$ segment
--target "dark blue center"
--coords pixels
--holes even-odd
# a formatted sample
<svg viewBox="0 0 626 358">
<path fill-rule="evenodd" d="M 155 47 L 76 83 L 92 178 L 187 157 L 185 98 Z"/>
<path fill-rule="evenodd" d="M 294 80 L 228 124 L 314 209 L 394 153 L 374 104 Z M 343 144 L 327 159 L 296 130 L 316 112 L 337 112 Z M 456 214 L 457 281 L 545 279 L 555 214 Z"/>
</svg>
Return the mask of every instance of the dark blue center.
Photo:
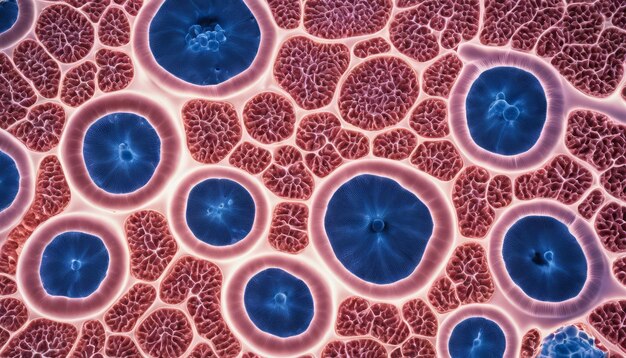
<svg viewBox="0 0 626 358">
<path fill-rule="evenodd" d="M 231 179 L 218 179 L 214 178 L 202 181 L 193 187 L 187 199 L 186 220 L 188 226 L 196 238 L 211 245 L 218 246 L 232 245 L 246 237 L 251 230 L 255 219 L 255 203 L 249 192 L 241 185 Z"/>
<path fill-rule="evenodd" d="M 261 36 L 259 26 L 254 16 L 243 0 L 165 0 L 152 20 L 149 29 L 149 44 L 154 57 L 159 65 L 175 76 L 187 82 L 202 86 L 219 84 L 245 71 L 252 63 L 258 51 Z"/>
<path fill-rule="evenodd" d="M 254 275 L 247 283 L 244 293 L 244 303 L 246 311 L 251 320 L 260 330 L 273 335 L 284 338 L 298 335 L 306 331 L 314 315 L 314 305 L 311 293 L 305 282 L 281 269 L 275 268 L 269 268 Z"/>
<path fill-rule="evenodd" d="M 10 29 L 14 25 L 17 20 L 19 14 L 19 10 L 17 0 L 0 0 L 0 34 Z"/>
<path fill-rule="evenodd" d="M 86 167 L 91 178 L 98 187 L 110 193 L 119 194 L 125 194 L 133 192 L 142 187 L 151 179 L 160 161 L 161 141 L 156 131 L 146 119 L 136 114 L 120 112 L 107 115 L 99 119 L 90 126 L 85 136 L 83 144 L 83 154 Z"/>
<path fill-rule="evenodd" d="M 109 256 L 108 251 L 102 240 L 96 236 L 81 232 L 65 232 L 55 237 L 44 249 L 40 269 L 40 276 L 44 288 L 49 295 L 76 298 L 82 298 L 87 297 L 97 290 L 106 275 L 109 264 Z"/>
<path fill-rule="evenodd" d="M 514 283 L 520 287 L 528 296 L 537 300 L 549 302 L 561 302 L 577 296 L 583 288 L 587 278 L 587 261 L 580 245 L 564 223 L 552 217 L 546 216 L 526 216 L 511 226 L 505 235 L 503 243 L 502 253 L 506 269 Z"/>
<path fill-rule="evenodd" d="M 482 317 L 470 317 L 457 324 L 453 329 L 448 342 L 448 350 L 452 358 L 503 358 L 506 347 L 506 339 L 504 333 L 497 323 Z"/>
<path fill-rule="evenodd" d="M 433 220 L 429 210 L 417 196 L 405 189 L 394 180 L 384 177 L 367 174 L 362 174 L 351 179 L 339 187 L 329 201 L 324 222 L 326 233 L 336 257 L 353 274 L 366 281 L 379 284 L 389 284 L 400 280 L 410 275 L 420 262 L 433 230 Z"/>
<path fill-rule="evenodd" d="M 538 358 L 574 358 L 578 357 L 583 358 L 604 358 L 609 355 L 597 347 L 595 338 L 580 330 L 574 325 L 562 327 L 555 332 L 548 335 L 543 341 L 541 347 L 541 351 Z"/>
<path fill-rule="evenodd" d="M 12 204 L 18 193 L 19 189 L 20 176 L 15 162 L 12 157 L 0 150 L 0 212 L 7 208 Z"/>
<path fill-rule="evenodd" d="M 541 84 L 533 74 L 515 67 L 496 67 L 485 71 L 473 82 L 466 99 L 466 118 L 471 137 L 477 145 L 488 151 L 502 155 L 514 155 L 526 152 L 535 145 L 541 134 L 546 118 L 547 104 L 545 92 Z"/>
</svg>

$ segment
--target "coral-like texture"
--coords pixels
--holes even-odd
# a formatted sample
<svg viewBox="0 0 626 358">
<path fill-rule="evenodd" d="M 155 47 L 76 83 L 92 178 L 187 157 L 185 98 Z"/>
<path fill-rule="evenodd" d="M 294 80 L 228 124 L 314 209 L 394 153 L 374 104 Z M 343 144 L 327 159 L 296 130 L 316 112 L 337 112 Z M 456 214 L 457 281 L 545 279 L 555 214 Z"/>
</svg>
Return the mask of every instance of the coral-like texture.
<svg viewBox="0 0 626 358">
<path fill-rule="evenodd" d="M 301 15 L 301 0 L 266 0 L 269 6 L 274 20 L 279 27 L 285 29 L 295 29 L 300 25 Z"/>
<path fill-rule="evenodd" d="M 364 35 L 374 33 L 382 29 L 386 24 L 391 15 L 392 5 L 392 0 L 310 0 L 305 2 L 304 9 L 303 23 L 306 31 L 312 35 L 327 39 L 338 39 Z"/>
<path fill-rule="evenodd" d="M 601 208 L 596 217 L 594 226 L 599 239 L 607 250 L 613 252 L 626 252 L 626 207 L 613 202 L 611 202 Z"/>
<path fill-rule="evenodd" d="M 488 185 L 490 178 L 489 172 L 485 169 L 477 166 L 469 166 L 459 176 L 454 184 L 452 195 L 453 203 L 457 214 L 459 230 L 463 236 L 473 238 L 483 238 L 491 227 L 495 218 L 495 209 L 489 204 L 488 193 Z"/>
<path fill-rule="evenodd" d="M 7 276 L 3 275 L 0 275 L 0 296 L 12 295 L 13 294 L 18 291 L 17 290 L 17 286 L 16 282 Z"/>
<path fill-rule="evenodd" d="M 448 121 L 447 106 L 446 102 L 440 99 L 429 98 L 420 102 L 414 109 L 409 118 L 409 125 L 419 135 L 426 138 L 441 138 L 447 136 L 450 132 Z"/>
<path fill-rule="evenodd" d="M 314 187 L 314 180 L 312 175 L 306 167 L 302 155 L 297 148 L 289 145 L 279 147 L 275 150 L 272 163 L 262 176 L 263 182 L 268 189 L 277 196 L 284 198 L 305 200 L 311 197 Z"/>
<path fill-rule="evenodd" d="M 100 20 L 98 27 L 98 37 L 101 43 L 107 46 L 116 47 L 122 46 L 128 44 L 130 40 L 130 24 L 126 15 L 121 8 L 111 7 L 104 14 Z"/>
<path fill-rule="evenodd" d="M 258 146 L 249 142 L 243 142 L 233 151 L 229 159 L 230 164 L 238 168 L 242 169 L 251 174 L 255 175 L 260 173 L 268 167 L 271 161 L 271 153 L 266 149 Z"/>
<path fill-rule="evenodd" d="M 0 355 L 6 357 L 24 357 L 28 356 L 57 357 L 64 357 L 68 355 L 77 338 L 78 334 L 77 330 L 72 324 L 58 322 L 43 318 L 39 318 L 30 322 L 26 328 L 15 335 L 11 339 L 5 346 Z"/>
<path fill-rule="evenodd" d="M 456 54 L 451 53 L 441 57 L 432 64 L 426 68 L 423 74 L 423 80 L 422 85 L 424 92 L 432 96 L 438 96 L 448 98 L 449 94 L 458 77 L 463 66 L 462 62 Z"/>
<path fill-rule="evenodd" d="M 355 44 L 353 51 L 354 55 L 359 58 L 365 58 L 376 55 L 389 52 L 391 49 L 391 45 L 384 38 L 380 37 L 376 37 L 370 39 L 361 41 Z"/>
<path fill-rule="evenodd" d="M 328 143 L 334 142 L 335 139 L 338 133 L 341 128 L 341 124 L 338 118 L 333 114 L 329 112 L 322 112 L 307 115 L 300 120 L 296 134 L 296 142 L 297 146 L 306 151 L 316 151 L 322 148 Z"/>
<path fill-rule="evenodd" d="M 387 353 L 384 346 L 375 340 L 362 338 L 364 339 L 357 339 L 346 341 L 332 341 L 326 344 L 321 353 L 321 358 L 340 358 L 363 357 L 386 357 Z"/>
<path fill-rule="evenodd" d="M 399 347 L 392 351 L 389 357 L 392 358 L 408 358 L 412 357 L 429 358 L 433 358 L 437 357 L 435 348 L 433 344 L 429 341 L 425 339 L 418 337 L 411 337 L 406 341 Z"/>
<path fill-rule="evenodd" d="M 46 102 L 33 106 L 30 110 L 26 119 L 16 123 L 7 130 L 23 143 L 28 148 L 33 151 L 40 152 L 46 152 L 56 147 L 59 143 L 66 119 L 66 113 L 62 106 L 53 102 Z"/>
<path fill-rule="evenodd" d="M 619 300 L 617 301 L 609 301 L 598 306 L 593 310 L 591 312 L 588 317 L 589 322 L 594 329 L 599 332 L 602 337 L 611 343 L 618 346 L 623 350 L 626 350 L 626 340 L 623 339 L 626 335 L 626 327 L 623 322 L 626 320 L 626 300 Z"/>
<path fill-rule="evenodd" d="M 520 358 L 532 358 L 536 357 L 540 350 L 541 342 L 541 332 L 537 329 L 533 328 L 526 332 L 522 338 L 520 353 Z"/>
<path fill-rule="evenodd" d="M 373 154 L 378 157 L 396 160 L 402 160 L 408 158 L 417 145 L 417 139 L 415 135 L 407 129 L 400 128 L 398 129 L 393 129 L 376 136 L 373 141 Z"/>
<path fill-rule="evenodd" d="M 410 162 L 419 169 L 442 181 L 450 181 L 456 176 L 463 166 L 463 161 L 460 154 L 452 142 L 445 140 L 440 141 L 427 141 L 420 144 L 410 158 Z"/>
<path fill-rule="evenodd" d="M 70 69 L 65 75 L 62 82 L 61 93 L 60 95 L 62 102 L 72 107 L 78 107 L 93 97 L 96 89 L 96 81 L 97 65 L 90 61 L 86 61 Z"/>
<path fill-rule="evenodd" d="M 151 313 L 138 327 L 135 333 L 135 336 L 139 345 L 143 351 L 152 357 L 174 358 L 182 356 L 190 345 L 193 339 L 193 333 L 191 325 L 183 312 L 177 309 L 169 308 L 161 308 Z"/>
<path fill-rule="evenodd" d="M 614 261 L 612 265 L 612 272 L 614 276 L 622 285 L 626 286 L 626 256 L 622 256 Z"/>
<path fill-rule="evenodd" d="M 588 220 L 592 218 L 604 203 L 606 198 L 600 189 L 595 189 L 587 195 L 587 196 L 578 206 L 578 211 L 581 216 Z"/>
<path fill-rule="evenodd" d="M 102 357 L 102 352 L 104 349 L 106 337 L 104 328 L 100 321 L 94 320 L 90 320 L 84 322 L 76 345 L 72 353 L 71 358 L 83 358 Z"/>
<path fill-rule="evenodd" d="M 28 318 L 28 310 L 25 304 L 17 298 L 8 297 L 8 298 L 0 298 L 0 327 L 8 331 L 13 332 L 21 328 L 26 322 Z"/>
<path fill-rule="evenodd" d="M 50 54 L 62 63 L 72 63 L 84 59 L 91 50 L 94 45 L 95 35 L 94 28 L 85 15 L 69 6 L 61 4 L 54 4 L 43 9 L 36 22 L 35 31 L 36 36 Z"/>
<path fill-rule="evenodd" d="M 367 155 L 370 150 L 368 138 L 362 133 L 357 131 L 342 129 L 337 134 L 334 140 L 334 144 L 340 155 L 344 158 L 353 160 L 361 158 Z"/>
<path fill-rule="evenodd" d="M 110 357 L 117 357 L 138 358 L 142 356 L 136 344 L 129 336 L 117 335 L 109 335 L 107 338 L 105 348 L 105 354 Z"/>
<path fill-rule="evenodd" d="M 98 68 L 97 73 L 97 78 L 98 88 L 103 92 L 112 92 L 122 90 L 129 86 L 134 77 L 134 67 L 131 58 L 123 52 L 105 49 L 101 49 L 96 54 L 96 63 Z"/>
<path fill-rule="evenodd" d="M 111 332 L 130 332 L 135 326 L 140 317 L 147 312 L 154 302 L 156 298 L 156 290 L 150 285 L 141 283 L 137 283 L 130 288 L 127 293 L 122 296 L 112 307 L 107 310 L 104 316 L 104 321 Z"/>
<path fill-rule="evenodd" d="M 6 54 L 0 52 L 0 129 L 5 129 L 26 117 L 28 108 L 35 104 L 37 98 L 35 92 L 25 79 L 22 77 Z"/>
<path fill-rule="evenodd" d="M 500 209 L 510 205 L 513 199 L 513 188 L 511 179 L 505 175 L 496 175 L 490 180 L 489 185 L 487 189 L 487 199 L 491 207 L 495 209 Z"/>
<path fill-rule="evenodd" d="M 282 141 L 288 138 L 293 134 L 295 123 L 295 112 L 293 106 L 289 100 L 280 94 L 272 92 L 263 92 L 250 99 L 245 105 L 243 111 L 243 120 L 247 131 L 252 138 L 264 144 L 270 144 Z"/>
<path fill-rule="evenodd" d="M 30 39 L 26 39 L 19 43 L 13 51 L 13 60 L 16 66 L 23 75 L 30 81 L 41 96 L 48 98 L 54 98 L 58 94 L 61 77 L 61 70 L 58 64 L 45 50 L 37 41 Z"/>
<path fill-rule="evenodd" d="M 433 311 L 424 300 L 417 298 L 407 301 L 402 307 L 402 313 L 403 317 L 411 329 L 412 333 L 422 336 L 431 337 L 435 337 L 437 334 L 439 324 L 438 323 L 437 317 Z"/>
<path fill-rule="evenodd" d="M 305 204 L 292 202 L 281 202 L 275 206 L 273 213 L 268 240 L 271 246 L 276 250 L 293 254 L 299 253 L 306 248 L 309 242 L 308 231 L 308 225 L 309 209 Z"/>
</svg>

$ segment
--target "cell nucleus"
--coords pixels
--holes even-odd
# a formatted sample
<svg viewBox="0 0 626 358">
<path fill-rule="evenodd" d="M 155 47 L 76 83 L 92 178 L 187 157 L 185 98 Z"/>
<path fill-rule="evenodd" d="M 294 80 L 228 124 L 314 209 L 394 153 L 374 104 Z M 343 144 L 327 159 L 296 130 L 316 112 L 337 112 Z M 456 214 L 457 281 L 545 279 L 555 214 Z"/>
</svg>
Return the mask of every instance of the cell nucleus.
<svg viewBox="0 0 626 358">
<path fill-rule="evenodd" d="M 7 154 L 7 153 L 0 151 L 0 212 L 4 211 L 7 208 L 14 202 L 20 188 L 20 175 L 16 164 L 12 157 Z"/>
<path fill-rule="evenodd" d="M 0 34 L 12 28 L 16 22 L 18 18 L 19 12 L 19 8 L 17 0 L 4 0 L 0 2 Z"/>
</svg>

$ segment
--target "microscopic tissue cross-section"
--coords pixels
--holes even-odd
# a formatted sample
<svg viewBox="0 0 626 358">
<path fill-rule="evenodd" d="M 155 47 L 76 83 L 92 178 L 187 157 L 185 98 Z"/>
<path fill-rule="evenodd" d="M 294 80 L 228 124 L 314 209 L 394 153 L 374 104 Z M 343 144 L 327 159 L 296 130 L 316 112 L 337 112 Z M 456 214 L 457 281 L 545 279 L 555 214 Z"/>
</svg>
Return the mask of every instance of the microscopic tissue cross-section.
<svg viewBox="0 0 626 358">
<path fill-rule="evenodd" d="M 0 0 L 0 358 L 626 358 L 626 0 Z"/>
</svg>

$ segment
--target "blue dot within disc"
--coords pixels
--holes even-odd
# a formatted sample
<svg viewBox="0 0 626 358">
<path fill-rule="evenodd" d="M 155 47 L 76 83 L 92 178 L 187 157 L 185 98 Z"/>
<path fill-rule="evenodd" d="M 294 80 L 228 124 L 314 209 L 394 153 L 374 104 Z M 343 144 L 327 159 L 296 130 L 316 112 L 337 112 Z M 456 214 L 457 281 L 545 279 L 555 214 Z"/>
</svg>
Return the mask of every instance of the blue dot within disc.
<svg viewBox="0 0 626 358">
<path fill-rule="evenodd" d="M 485 318 L 479 317 L 472 317 L 464 320 L 457 324 L 453 329 L 448 342 L 448 350 L 452 358 L 503 358 L 506 347 L 506 339 L 504 333 L 497 323 Z"/>
<path fill-rule="evenodd" d="M 18 193 L 19 189 L 20 176 L 15 162 L 12 157 L 0 150 L 0 212 L 9 207 L 15 199 Z"/>
<path fill-rule="evenodd" d="M 10 29 L 16 23 L 19 13 L 19 8 L 16 0 L 4 0 L 0 2 L 0 34 Z"/>
<path fill-rule="evenodd" d="M 250 194 L 243 186 L 232 180 L 215 178 L 205 180 L 194 186 L 190 192 L 187 200 L 186 217 L 187 225 L 197 239 L 214 246 L 223 246 L 235 244 L 246 237 L 251 230 L 255 219 L 255 205 L 254 200 Z"/>
<path fill-rule="evenodd" d="M 542 85 L 533 74 L 515 67 L 496 67 L 485 71 L 473 82 L 466 98 L 466 118 L 471 137 L 478 146 L 493 153 L 509 156 L 524 153 L 534 146 L 541 134 L 546 120 L 547 106 L 546 96 Z"/>
<path fill-rule="evenodd" d="M 587 261 L 580 245 L 574 236 L 570 232 L 567 226 L 558 220 L 548 216 L 528 216 L 519 220 L 508 229 L 503 242 L 502 253 L 506 269 L 512 280 L 517 285 L 530 297 L 537 300 L 548 302 L 561 302 L 577 296 L 582 289 L 587 278 Z"/>
<path fill-rule="evenodd" d="M 306 331 L 314 315 L 314 305 L 312 296 L 308 287 L 303 281 L 281 269 L 271 268 L 258 273 L 250 279 L 245 288 L 244 295 L 244 306 L 252 322 L 261 330 L 267 333 L 284 338 L 297 335 Z"/>
<path fill-rule="evenodd" d="M 96 236 L 81 232 L 66 232 L 57 236 L 45 247 L 42 257 L 40 269 L 40 276 L 44 289 L 49 295 L 76 298 L 82 298 L 87 297 L 97 290 L 106 275 L 109 264 L 109 256 L 108 251 L 102 240 Z"/>
<path fill-rule="evenodd" d="M 378 284 L 389 284 L 400 280 L 410 275 L 419 264 L 433 231 L 433 220 L 427 207 L 411 192 L 405 189 L 392 179 L 368 174 L 362 174 L 351 179 L 339 187 L 329 201 L 324 220 L 325 231 L 335 254 L 339 261 L 352 273 L 363 280 Z"/>
<path fill-rule="evenodd" d="M 149 29 L 149 44 L 153 55 L 158 64 L 173 75 L 189 83 L 202 86 L 219 84 L 245 71 L 252 63 L 258 51 L 260 42 L 260 29 L 256 19 L 243 0 L 165 0 L 152 20 Z"/>
<path fill-rule="evenodd" d="M 107 115 L 99 119 L 90 126 L 86 133 L 83 144 L 83 158 L 90 177 L 98 187 L 110 193 L 117 194 L 125 194 L 133 192 L 147 184 L 152 177 L 160 161 L 161 141 L 156 131 L 146 119 L 133 113 L 118 112 Z"/>
</svg>

